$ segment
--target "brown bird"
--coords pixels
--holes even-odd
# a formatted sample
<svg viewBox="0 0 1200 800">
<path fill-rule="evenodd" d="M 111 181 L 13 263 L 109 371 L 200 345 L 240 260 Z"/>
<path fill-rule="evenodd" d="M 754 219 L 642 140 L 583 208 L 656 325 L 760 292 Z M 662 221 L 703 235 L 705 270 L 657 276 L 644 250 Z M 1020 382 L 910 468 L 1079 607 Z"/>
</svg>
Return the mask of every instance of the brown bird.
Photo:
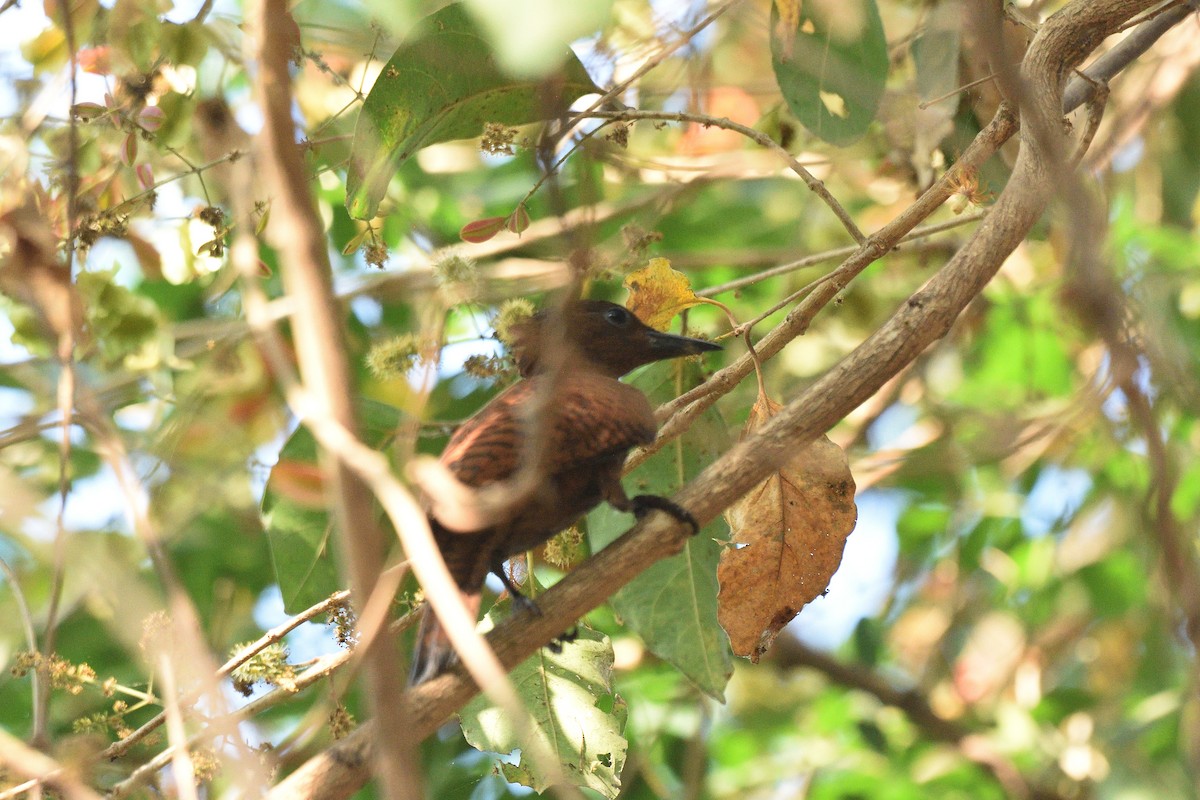
<svg viewBox="0 0 1200 800">
<path fill-rule="evenodd" d="M 692 515 L 668 499 L 652 495 L 627 496 L 619 478 L 629 449 L 653 442 L 658 431 L 650 403 L 639 390 L 617 380 L 632 369 L 651 362 L 721 349 L 711 342 L 662 333 L 645 325 L 627 309 L 606 301 L 576 301 L 556 317 L 541 311 L 515 330 L 514 349 L 523 379 L 502 393 L 456 430 L 439 459 L 461 483 L 477 489 L 512 477 L 520 468 L 526 441 L 535 423 L 530 412 L 544 391 L 553 390 L 541 422 L 543 485 L 513 509 L 507 520 L 478 531 L 451 532 L 430 515 L 430 522 L 437 544 L 471 611 L 478 612 L 482 587 L 489 571 L 498 576 L 517 604 L 536 612 L 536 605 L 517 590 L 503 570 L 505 560 L 540 545 L 603 501 L 640 517 L 652 509 L 662 510 L 699 529 Z M 435 614 L 427 608 L 418 634 L 409 683 L 415 685 L 429 679 L 454 662 L 455 653 Z M 562 332 L 561 372 L 552 376 L 544 368 L 542 354 L 549 349 L 553 326 Z"/>
</svg>

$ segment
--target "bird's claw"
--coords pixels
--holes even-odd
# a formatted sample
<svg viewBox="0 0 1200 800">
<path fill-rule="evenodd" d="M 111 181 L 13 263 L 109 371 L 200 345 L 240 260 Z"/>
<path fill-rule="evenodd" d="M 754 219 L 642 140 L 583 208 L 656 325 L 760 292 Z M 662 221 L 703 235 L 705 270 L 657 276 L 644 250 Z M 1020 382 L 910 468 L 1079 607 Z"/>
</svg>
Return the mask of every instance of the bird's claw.
<svg viewBox="0 0 1200 800">
<path fill-rule="evenodd" d="M 542 616 L 542 611 L 536 602 L 530 598 L 518 592 L 510 592 L 514 608 L 518 613 L 523 612 L 528 613 L 534 616 Z"/>
<path fill-rule="evenodd" d="M 546 646 L 550 651 L 556 655 L 560 654 L 563 650 L 564 645 L 575 642 L 579 638 L 578 628 L 574 626 L 559 636 L 549 642 Z"/>
<path fill-rule="evenodd" d="M 692 536 L 699 532 L 700 526 L 691 513 L 676 503 L 664 497 L 653 495 L 638 495 L 631 499 L 631 509 L 636 518 L 640 519 L 651 510 L 660 510 L 674 517 L 679 521 L 692 527 Z"/>
</svg>

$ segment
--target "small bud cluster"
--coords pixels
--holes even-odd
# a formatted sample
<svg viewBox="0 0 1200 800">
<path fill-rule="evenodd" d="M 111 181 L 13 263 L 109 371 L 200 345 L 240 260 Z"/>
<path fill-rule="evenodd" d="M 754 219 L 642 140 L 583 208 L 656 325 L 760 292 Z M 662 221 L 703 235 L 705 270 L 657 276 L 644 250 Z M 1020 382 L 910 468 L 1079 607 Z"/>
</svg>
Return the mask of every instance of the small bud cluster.
<svg viewBox="0 0 1200 800">
<path fill-rule="evenodd" d="M 355 721 L 353 716 L 342 704 L 338 703 L 331 711 L 329 717 L 330 732 L 334 740 L 339 740 L 348 735 L 355 725 Z"/>
<path fill-rule="evenodd" d="M 250 695 L 255 684 L 261 682 L 279 687 L 289 691 L 296 691 L 296 676 L 294 668 L 287 661 L 289 653 L 285 644 L 277 642 L 265 647 L 240 666 L 234 669 L 231 677 L 235 689 L 246 696 Z M 233 647 L 235 654 L 247 647 L 251 643 L 247 643 Z"/>
<path fill-rule="evenodd" d="M 513 145 L 517 132 L 516 128 L 509 127 L 502 124 L 489 122 L 485 124 L 484 130 L 481 138 L 480 149 L 485 153 L 496 155 L 515 155 Z"/>
<path fill-rule="evenodd" d="M 113 703 L 111 711 L 101 711 L 76 719 L 72 725 L 73 732 L 79 734 L 98 734 L 106 736 L 114 733 L 118 739 L 124 739 L 133 733 L 133 729 L 126 720 L 126 715 L 130 709 L 128 703 L 123 700 L 118 700 Z"/>
<path fill-rule="evenodd" d="M 629 140 L 630 125 L 621 123 L 615 123 L 605 135 L 605 139 L 623 149 L 627 148 Z"/>
<path fill-rule="evenodd" d="M 15 655 L 10 671 L 14 677 L 23 677 L 30 672 L 45 669 L 49 677 L 51 687 L 64 691 L 71 695 L 80 695 L 85 685 L 95 685 L 97 676 L 95 672 L 87 663 L 74 664 L 55 653 L 48 656 L 38 652 L 22 651 Z"/>
<path fill-rule="evenodd" d="M 543 549 L 543 556 L 547 562 L 556 567 L 564 569 L 582 560 L 585 555 L 583 544 L 583 535 L 578 526 L 573 526 L 558 534 L 547 542 Z"/>
<path fill-rule="evenodd" d="M 513 345 L 514 328 L 522 323 L 532 316 L 534 312 L 533 304 L 528 300 L 521 298 L 506 300 L 501 306 L 493 323 L 497 338 L 507 346 Z"/>
<path fill-rule="evenodd" d="M 515 368 L 512 359 L 506 356 L 490 355 L 480 355 L 469 356 L 464 362 L 463 369 L 468 375 L 483 380 L 490 380 L 505 376 L 513 372 Z"/>
<path fill-rule="evenodd" d="M 389 252 L 386 244 L 380 241 L 376 241 L 369 244 L 364 249 L 364 259 L 368 265 L 381 269 L 385 267 L 389 259 Z"/>
<path fill-rule="evenodd" d="M 380 380 L 389 380 L 402 377 L 417 364 L 421 361 L 420 343 L 416 335 L 409 332 L 374 344 L 366 356 L 366 366 L 374 377 Z"/>
<path fill-rule="evenodd" d="M 333 608 L 328 614 L 327 624 L 334 626 L 334 636 L 338 645 L 346 649 L 352 649 L 358 641 L 355 616 L 351 607 L 348 602 Z"/>
</svg>

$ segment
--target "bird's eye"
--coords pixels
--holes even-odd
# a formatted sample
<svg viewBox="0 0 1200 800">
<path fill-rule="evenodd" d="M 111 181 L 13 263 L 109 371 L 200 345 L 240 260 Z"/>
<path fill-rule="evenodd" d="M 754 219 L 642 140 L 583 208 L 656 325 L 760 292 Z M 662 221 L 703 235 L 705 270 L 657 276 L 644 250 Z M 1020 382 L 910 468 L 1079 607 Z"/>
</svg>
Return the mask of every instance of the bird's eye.
<svg viewBox="0 0 1200 800">
<path fill-rule="evenodd" d="M 612 324 L 620 326 L 627 324 L 630 318 L 630 314 L 626 309 L 617 307 L 609 309 L 605 313 L 605 318 Z"/>
</svg>

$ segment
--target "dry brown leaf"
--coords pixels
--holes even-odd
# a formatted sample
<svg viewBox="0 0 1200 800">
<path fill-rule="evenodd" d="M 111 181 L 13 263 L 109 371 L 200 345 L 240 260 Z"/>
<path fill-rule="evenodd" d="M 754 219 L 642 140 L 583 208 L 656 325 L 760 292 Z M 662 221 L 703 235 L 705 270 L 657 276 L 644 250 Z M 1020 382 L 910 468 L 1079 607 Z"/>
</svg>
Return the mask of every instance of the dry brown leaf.
<svg viewBox="0 0 1200 800">
<path fill-rule="evenodd" d="M 845 543 L 856 522 L 855 487 L 844 452 L 826 437 L 821 437 L 726 510 L 735 546 L 722 554 L 717 571 L 720 585 L 718 614 L 720 622 L 729 635 L 734 652 L 757 662 L 784 626 L 810 601 L 823 593 L 841 561 Z M 781 406 L 762 395 L 753 408 L 746 427 L 747 434 L 762 426 Z"/>
<path fill-rule="evenodd" d="M 631 273 L 625 278 L 624 286 L 630 292 L 626 307 L 644 323 L 652 328 L 662 331 L 667 329 L 675 315 L 688 308 L 706 302 L 696 296 L 686 275 L 673 269 L 666 258 L 652 258 L 646 267 Z"/>
</svg>

